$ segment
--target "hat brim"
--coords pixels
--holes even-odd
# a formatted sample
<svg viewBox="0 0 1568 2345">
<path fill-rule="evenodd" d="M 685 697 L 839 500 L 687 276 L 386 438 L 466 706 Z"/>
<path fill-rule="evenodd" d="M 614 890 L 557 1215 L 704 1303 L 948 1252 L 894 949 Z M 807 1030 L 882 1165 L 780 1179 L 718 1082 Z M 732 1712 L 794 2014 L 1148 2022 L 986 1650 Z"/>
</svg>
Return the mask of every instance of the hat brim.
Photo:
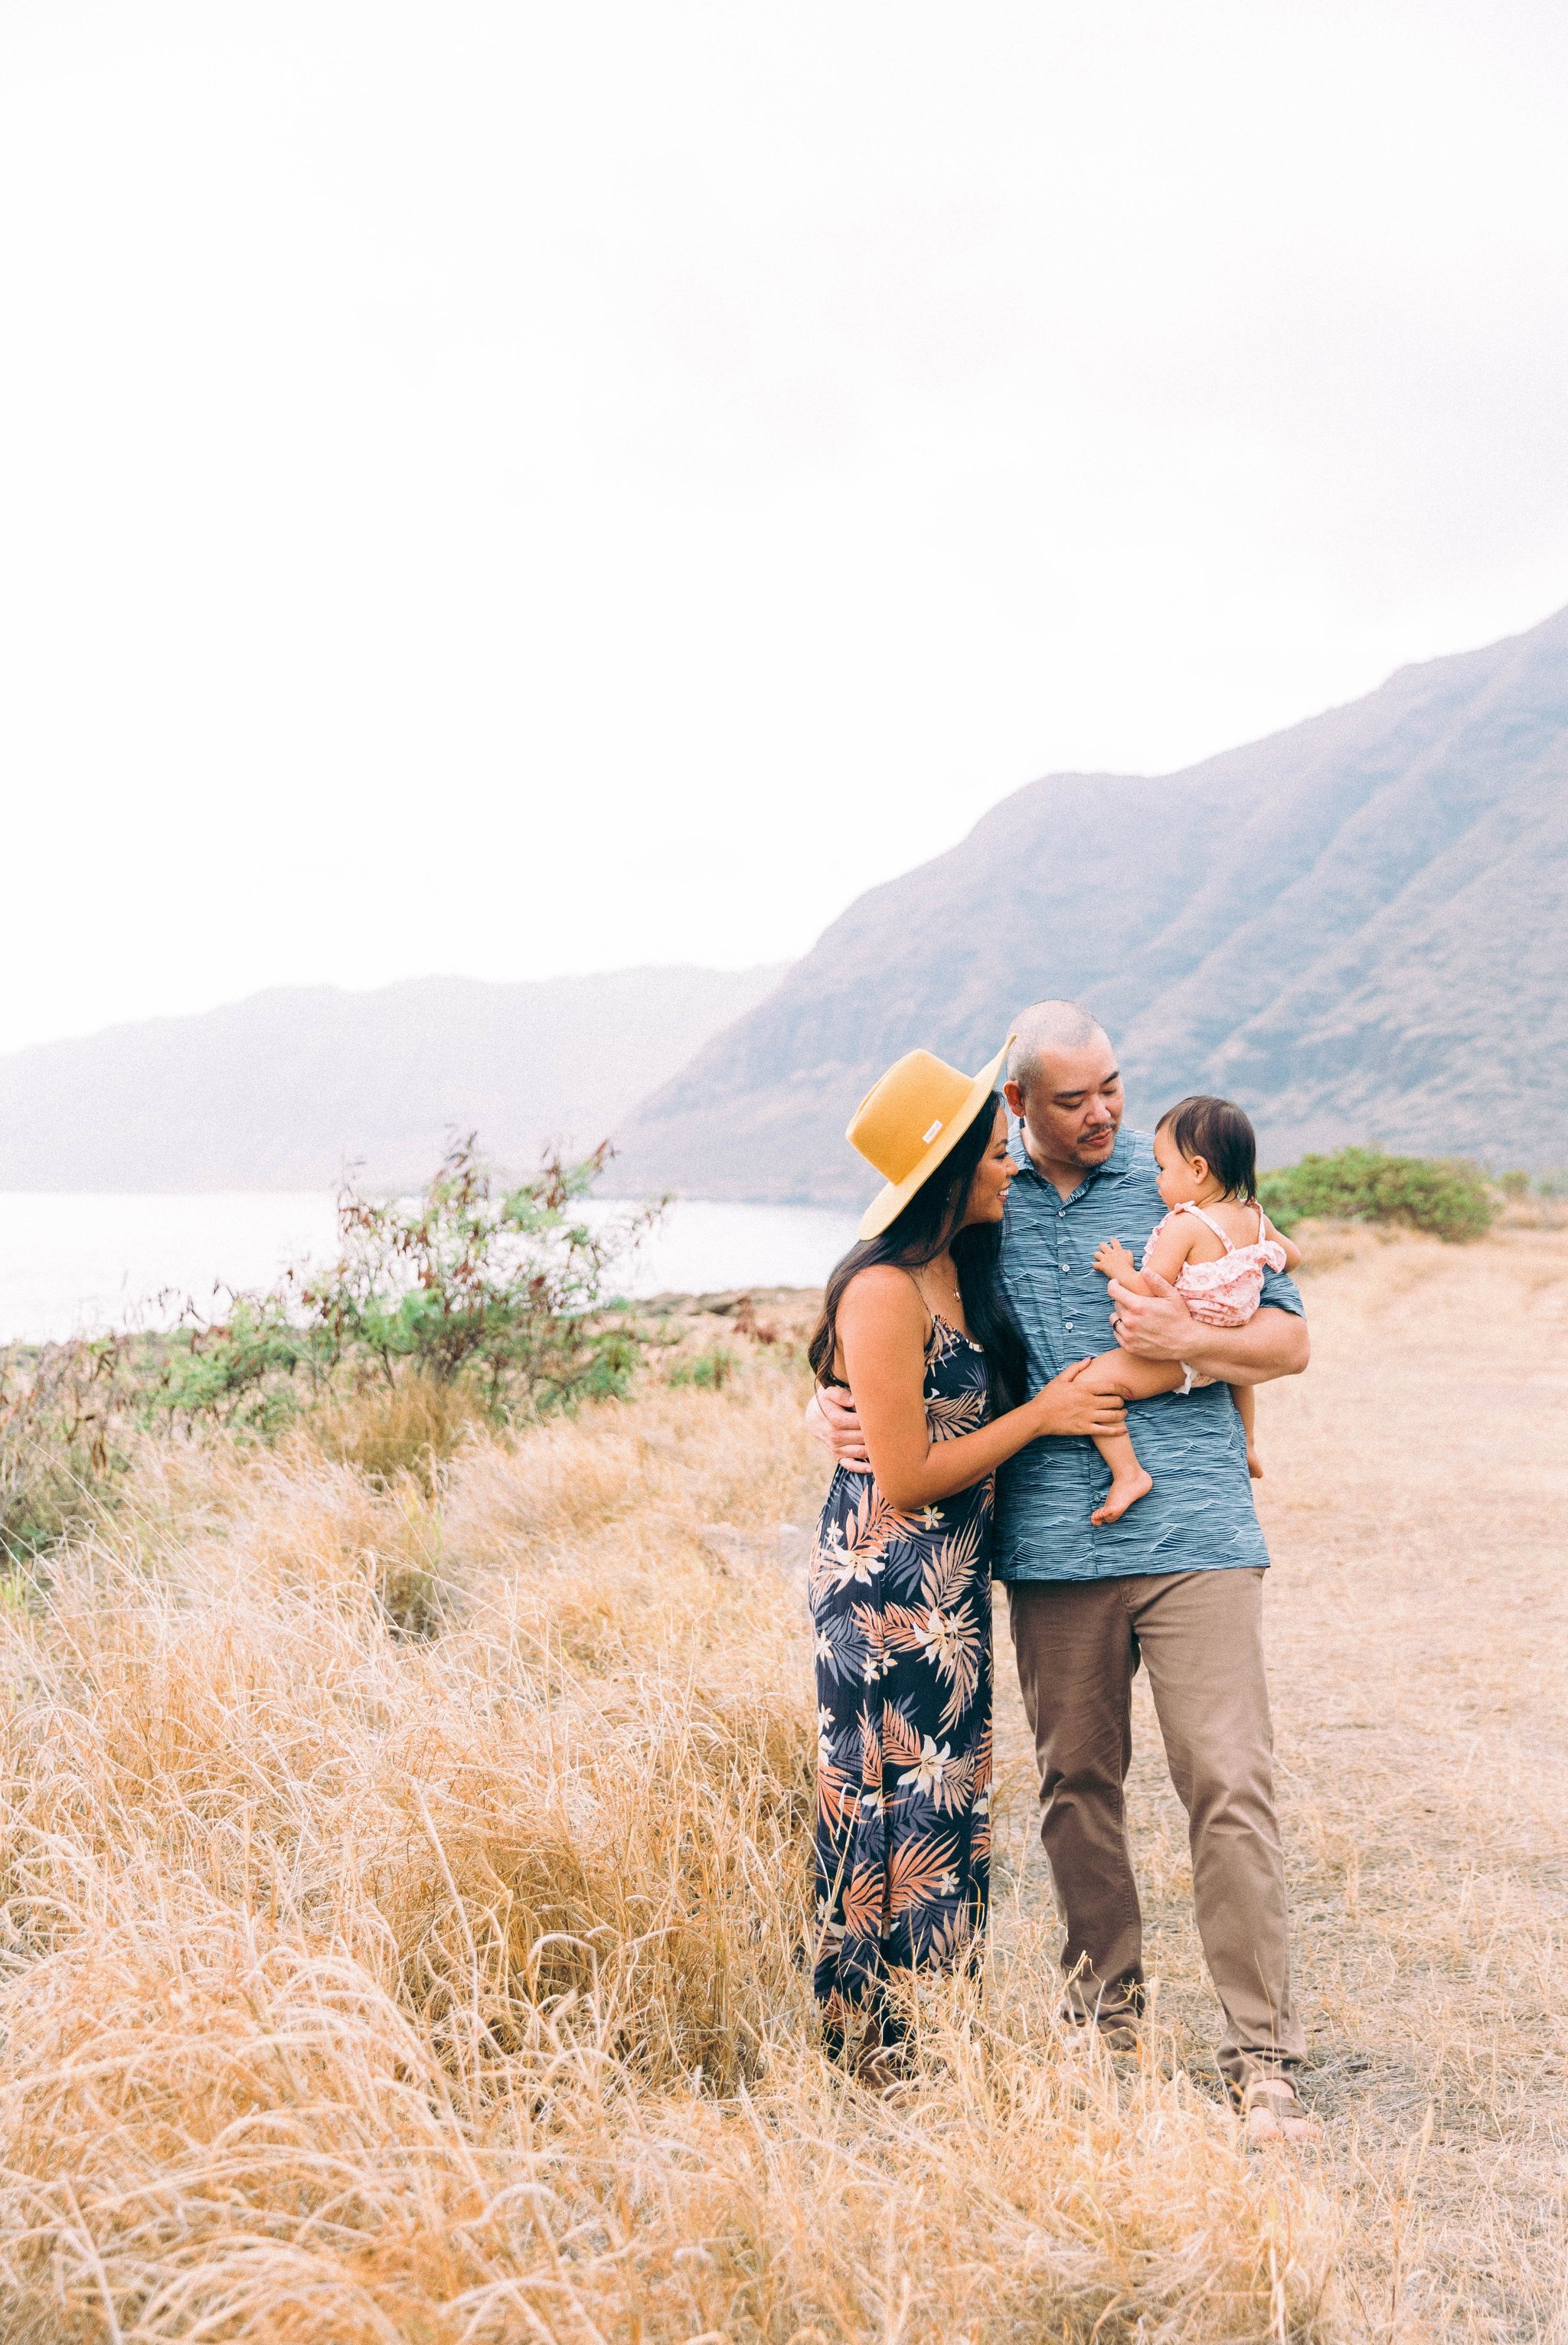
<svg viewBox="0 0 1568 2345">
<path fill-rule="evenodd" d="M 996 1081 L 1013 1041 L 1011 1035 L 994 1059 L 975 1077 L 963 1105 L 901 1183 L 887 1184 L 867 1208 L 859 1225 L 859 1239 L 863 1242 L 881 1234 L 943 1162 L 977 1117 L 996 1088 Z"/>
</svg>

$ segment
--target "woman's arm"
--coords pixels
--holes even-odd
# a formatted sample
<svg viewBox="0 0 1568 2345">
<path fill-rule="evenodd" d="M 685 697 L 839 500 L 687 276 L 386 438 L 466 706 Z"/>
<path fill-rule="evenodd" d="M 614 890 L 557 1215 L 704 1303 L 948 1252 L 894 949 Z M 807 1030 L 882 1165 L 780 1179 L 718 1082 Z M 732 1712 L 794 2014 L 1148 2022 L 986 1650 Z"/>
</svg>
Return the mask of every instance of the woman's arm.
<svg viewBox="0 0 1568 2345">
<path fill-rule="evenodd" d="M 1125 1416 L 1120 1397 L 1097 1391 L 1082 1378 L 1095 1363 L 1087 1355 L 1057 1375 L 1035 1396 L 1044 1415 L 1049 1413 L 1040 1430 L 1044 1436 L 1094 1438 L 1125 1432 Z M 839 1465 L 854 1473 L 870 1475 L 871 1471 L 860 1417 L 850 1388 L 840 1384 L 814 1389 L 803 1416 L 808 1433 L 828 1448 Z"/>
<path fill-rule="evenodd" d="M 910 1277 L 891 1265 L 875 1265 L 860 1273 L 846 1290 L 837 1314 L 840 1340 L 871 1470 L 883 1495 L 900 1509 L 918 1508 L 971 1487 L 1037 1436 L 1067 1432 L 1110 1435 L 1125 1431 L 1125 1409 L 1114 1396 L 1089 1396 L 1072 1389 L 1084 1363 L 1064 1373 L 1028 1401 L 972 1433 L 933 1443 L 930 1436 L 923 1399 L 927 1315 Z"/>
</svg>

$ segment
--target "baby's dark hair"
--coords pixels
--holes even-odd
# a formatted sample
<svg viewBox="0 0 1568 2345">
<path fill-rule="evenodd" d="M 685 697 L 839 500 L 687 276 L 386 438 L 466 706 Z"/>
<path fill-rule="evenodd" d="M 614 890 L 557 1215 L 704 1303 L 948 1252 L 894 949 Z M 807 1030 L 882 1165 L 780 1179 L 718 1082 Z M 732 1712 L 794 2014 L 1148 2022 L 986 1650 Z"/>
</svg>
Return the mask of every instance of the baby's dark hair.
<svg viewBox="0 0 1568 2345">
<path fill-rule="evenodd" d="M 1211 1173 L 1222 1183 L 1226 1194 L 1251 1203 L 1257 1201 L 1257 1142 L 1253 1127 L 1246 1112 L 1230 1101 L 1211 1095 L 1191 1095 L 1161 1116 L 1157 1130 L 1168 1131 L 1179 1152 L 1189 1161 L 1199 1156 L 1207 1162 Z"/>
</svg>

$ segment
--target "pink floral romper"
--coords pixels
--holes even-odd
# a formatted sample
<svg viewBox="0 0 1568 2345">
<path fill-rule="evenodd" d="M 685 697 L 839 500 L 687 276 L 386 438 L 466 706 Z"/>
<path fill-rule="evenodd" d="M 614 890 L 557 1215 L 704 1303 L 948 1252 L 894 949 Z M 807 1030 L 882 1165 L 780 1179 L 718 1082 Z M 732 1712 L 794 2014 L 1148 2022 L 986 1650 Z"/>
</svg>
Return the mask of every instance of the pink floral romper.
<svg viewBox="0 0 1568 2345">
<path fill-rule="evenodd" d="M 1183 1264 L 1175 1286 L 1195 1318 L 1211 1326 L 1235 1328 L 1247 1324 L 1259 1306 L 1266 1267 L 1283 1274 L 1288 1259 L 1279 1242 L 1264 1238 L 1268 1217 L 1258 1206 L 1258 1239 L 1244 1246 L 1234 1246 L 1212 1218 L 1197 1205 L 1188 1203 L 1178 1205 L 1160 1220 L 1145 1248 L 1145 1264 L 1158 1235 L 1182 1213 L 1194 1213 L 1227 1248 L 1217 1262 Z M 1187 1381 L 1179 1388 L 1183 1393 L 1212 1383 L 1215 1379 L 1196 1373 L 1184 1362 Z"/>
</svg>

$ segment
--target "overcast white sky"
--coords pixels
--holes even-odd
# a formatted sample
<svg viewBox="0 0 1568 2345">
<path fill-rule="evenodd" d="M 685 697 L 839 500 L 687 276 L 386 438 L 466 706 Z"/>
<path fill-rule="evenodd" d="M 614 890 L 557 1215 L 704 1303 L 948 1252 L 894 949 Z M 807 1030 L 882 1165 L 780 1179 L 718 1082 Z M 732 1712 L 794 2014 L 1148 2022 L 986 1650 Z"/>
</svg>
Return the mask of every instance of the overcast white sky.
<svg viewBox="0 0 1568 2345">
<path fill-rule="evenodd" d="M 365 985 L 437 969 L 509 978 L 673 959 L 733 964 L 797 953 L 858 890 L 949 845 L 1004 793 L 1052 767 L 1165 770 L 1370 688 L 1394 665 L 1525 627 L 1568 598 L 1568 12 L 1554 3 L 1119 0 L 429 0 L 0 1 L 0 755 L 5 882 L 0 1048 L 301 980 Z"/>
</svg>

